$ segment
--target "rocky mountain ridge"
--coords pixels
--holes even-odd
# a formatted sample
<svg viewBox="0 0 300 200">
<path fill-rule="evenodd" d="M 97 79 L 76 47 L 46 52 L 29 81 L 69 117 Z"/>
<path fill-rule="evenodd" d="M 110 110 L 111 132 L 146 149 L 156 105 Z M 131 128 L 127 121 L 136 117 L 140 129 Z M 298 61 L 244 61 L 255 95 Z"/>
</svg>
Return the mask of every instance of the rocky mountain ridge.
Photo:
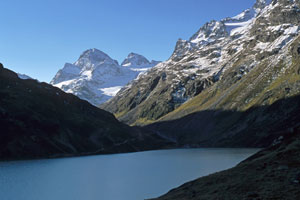
<svg viewBox="0 0 300 200">
<path fill-rule="evenodd" d="M 117 94 L 118 91 L 125 85 L 134 79 L 140 74 L 148 70 L 159 62 L 155 61 L 150 62 L 144 57 L 135 53 L 130 53 L 120 66 L 117 61 L 111 58 L 103 52 L 97 49 L 89 49 L 82 53 L 79 59 L 74 64 L 66 63 L 63 69 L 59 70 L 53 79 L 50 83 L 66 92 L 71 93 L 97 106 L 106 101 Z"/>
<path fill-rule="evenodd" d="M 216 87 L 222 87 L 221 84 L 215 85 L 222 80 L 227 80 L 225 85 L 232 90 L 240 83 L 248 78 L 251 71 L 258 71 L 263 69 L 263 63 L 267 65 L 269 70 L 279 65 L 285 64 L 290 65 L 292 58 L 288 52 L 291 44 L 296 41 L 299 33 L 299 19 L 300 13 L 298 1 L 272 0 L 258 0 L 253 7 L 232 18 L 227 18 L 220 21 L 212 21 L 206 24 L 195 34 L 188 40 L 178 40 L 174 51 L 170 59 L 157 65 L 126 86 L 113 98 L 101 106 L 103 108 L 115 114 L 120 120 L 129 124 L 147 124 L 163 120 L 179 118 L 193 111 L 184 112 L 185 105 L 195 97 L 206 91 L 212 90 L 213 95 L 217 92 Z M 258 84 L 259 81 L 254 82 L 249 82 L 249 86 L 244 86 L 245 92 L 240 93 L 238 100 L 228 101 L 228 106 L 217 106 L 222 98 L 229 96 L 221 91 L 220 98 L 213 98 L 214 106 L 206 107 L 201 107 L 201 109 L 242 109 L 241 107 L 237 107 L 237 102 L 243 105 L 244 109 L 249 108 L 255 104 L 255 98 L 252 99 L 241 96 L 253 92 L 254 84 Z M 175 111 L 173 117 L 169 118 L 164 116 L 173 111 Z M 182 110 L 182 114 L 175 116 L 176 110 Z M 275 75 L 271 81 L 275 81 Z"/>
</svg>

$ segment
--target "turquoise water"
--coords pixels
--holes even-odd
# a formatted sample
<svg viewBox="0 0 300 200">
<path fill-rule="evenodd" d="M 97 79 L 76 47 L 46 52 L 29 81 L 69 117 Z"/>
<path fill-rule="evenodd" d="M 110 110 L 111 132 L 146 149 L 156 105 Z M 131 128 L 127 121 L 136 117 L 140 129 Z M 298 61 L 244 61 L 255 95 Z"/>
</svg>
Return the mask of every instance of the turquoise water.
<svg viewBox="0 0 300 200">
<path fill-rule="evenodd" d="M 189 181 L 205 175 L 232 167 L 244 159 L 258 151 L 258 149 L 179 149 L 175 150 L 163 150 L 124 154 L 105 155 L 43 160 L 2 162 L 0 162 L 0 197 L 4 200 L 140 200 L 159 196 L 167 192 L 171 189 Z"/>
</svg>

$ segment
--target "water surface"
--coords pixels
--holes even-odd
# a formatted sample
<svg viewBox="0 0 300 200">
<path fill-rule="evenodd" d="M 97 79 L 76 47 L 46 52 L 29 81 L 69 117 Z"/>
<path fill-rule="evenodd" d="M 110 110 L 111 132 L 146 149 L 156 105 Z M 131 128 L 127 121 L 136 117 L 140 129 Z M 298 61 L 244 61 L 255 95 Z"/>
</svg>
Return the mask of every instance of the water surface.
<svg viewBox="0 0 300 200">
<path fill-rule="evenodd" d="M 186 182 L 211 173 L 229 168 L 234 166 L 241 161 L 259 150 L 257 149 L 180 149 L 176 150 L 163 150 L 124 154 L 106 155 L 43 160 L 0 162 L 0 197 L 4 200 L 140 200 L 159 196 L 180 185 Z"/>
</svg>

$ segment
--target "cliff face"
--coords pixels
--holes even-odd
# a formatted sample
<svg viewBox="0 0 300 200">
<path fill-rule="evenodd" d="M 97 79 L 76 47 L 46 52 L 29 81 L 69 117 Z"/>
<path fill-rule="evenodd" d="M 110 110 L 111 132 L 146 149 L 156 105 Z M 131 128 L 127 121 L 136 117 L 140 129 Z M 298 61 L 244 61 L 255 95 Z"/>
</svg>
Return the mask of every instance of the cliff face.
<svg viewBox="0 0 300 200">
<path fill-rule="evenodd" d="M 35 80 L 30 79 L 24 80 L 19 78 L 17 74 L 11 71 L 6 69 L 1 64 L 0 69 L 0 124 L 1 128 L 0 135 L 0 159 L 15 159 L 40 158 L 62 156 L 70 156 L 92 154 L 128 152 L 138 151 L 156 148 L 161 148 L 167 143 L 158 136 L 149 132 L 143 132 L 137 128 L 133 128 L 121 123 L 111 114 L 98 108 L 93 106 L 86 101 L 80 99 L 73 95 L 65 93 L 59 89 L 45 83 L 41 83 Z"/>
</svg>

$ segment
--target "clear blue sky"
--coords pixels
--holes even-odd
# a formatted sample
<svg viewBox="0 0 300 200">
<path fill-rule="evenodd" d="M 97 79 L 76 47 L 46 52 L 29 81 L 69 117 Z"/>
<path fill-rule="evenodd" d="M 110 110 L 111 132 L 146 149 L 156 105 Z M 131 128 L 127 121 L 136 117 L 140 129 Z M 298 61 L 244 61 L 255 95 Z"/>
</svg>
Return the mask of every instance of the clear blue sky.
<svg viewBox="0 0 300 200">
<path fill-rule="evenodd" d="M 0 0 L 0 32 L 0 61 L 8 68 L 18 72 L 27 74 L 42 81 L 49 82 L 60 68 L 62 68 L 65 62 L 75 62 L 83 51 L 90 48 L 98 48 L 120 62 L 132 51 L 143 55 L 149 59 L 162 60 L 167 60 L 173 51 L 178 38 L 188 39 L 205 23 L 213 19 L 219 20 L 225 17 L 233 16 L 250 7 L 254 4 L 255 0 L 25 0 Z"/>
</svg>

